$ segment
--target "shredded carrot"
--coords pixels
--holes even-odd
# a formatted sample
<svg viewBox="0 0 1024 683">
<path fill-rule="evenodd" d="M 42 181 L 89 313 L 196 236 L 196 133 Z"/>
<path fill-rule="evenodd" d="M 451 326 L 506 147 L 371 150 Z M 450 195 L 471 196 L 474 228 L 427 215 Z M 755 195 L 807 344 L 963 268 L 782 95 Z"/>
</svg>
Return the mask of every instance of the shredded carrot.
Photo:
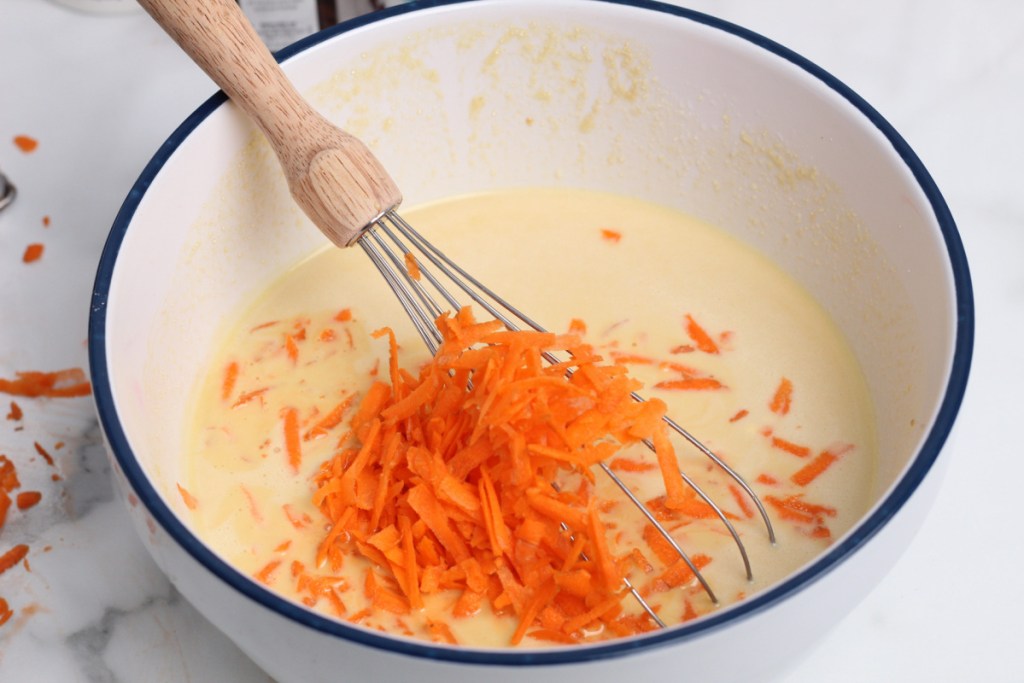
<svg viewBox="0 0 1024 683">
<path fill-rule="evenodd" d="M 6 518 L 11 504 L 11 500 L 7 491 L 0 487 L 0 531 L 6 522 Z"/>
<path fill-rule="evenodd" d="M 312 522 L 311 517 L 306 513 L 296 511 L 292 505 L 288 504 L 283 504 L 283 510 L 287 518 L 294 528 L 301 529 L 309 526 Z"/>
<path fill-rule="evenodd" d="M 285 334 L 285 348 L 288 358 L 294 363 L 298 362 L 299 351 L 296 340 L 296 337 L 291 334 Z"/>
<path fill-rule="evenodd" d="M 656 383 L 655 388 L 674 390 L 715 390 L 724 388 L 724 386 L 715 378 L 701 377 L 699 378 L 688 378 L 676 380 L 667 380 Z"/>
<path fill-rule="evenodd" d="M 30 136 L 22 134 L 14 136 L 13 141 L 20 151 L 27 153 L 34 152 L 38 146 L 38 140 Z"/>
<path fill-rule="evenodd" d="M 24 544 L 19 544 L 9 550 L 0 557 L 0 574 L 2 574 L 16 565 L 24 559 L 29 550 L 29 546 Z"/>
<path fill-rule="evenodd" d="M 39 260 L 42 256 L 44 251 L 44 245 L 40 243 L 30 243 L 25 250 L 22 259 L 24 263 L 32 263 Z"/>
<path fill-rule="evenodd" d="M 793 474 L 790 478 L 792 482 L 800 486 L 806 486 L 827 470 L 833 464 L 841 457 L 841 455 L 852 448 L 852 446 L 847 446 L 842 448 L 828 449 L 821 452 L 805 466 Z"/>
<path fill-rule="evenodd" d="M 750 519 L 754 514 L 754 510 L 748 495 L 735 484 L 729 484 L 729 490 L 744 516 Z"/>
<path fill-rule="evenodd" d="M 198 506 L 198 500 L 186 489 L 179 483 L 176 486 L 181 497 L 187 508 L 194 511 Z"/>
<path fill-rule="evenodd" d="M 784 451 L 801 458 L 806 457 L 811 453 L 811 449 L 807 446 L 801 445 L 777 436 L 771 436 L 771 447 Z"/>
<path fill-rule="evenodd" d="M 45 448 L 37 442 L 34 442 L 34 448 L 39 455 L 46 461 L 48 465 L 53 466 L 56 464 L 53 458 Z"/>
<path fill-rule="evenodd" d="M 25 510 L 34 506 L 40 502 L 42 495 L 39 491 L 26 491 L 18 494 L 16 498 L 16 503 L 19 510 Z"/>
<path fill-rule="evenodd" d="M 261 583 L 268 585 L 271 583 L 274 574 L 282 562 L 280 559 L 276 559 L 269 562 L 254 575 L 254 578 Z"/>
<path fill-rule="evenodd" d="M 418 262 L 415 257 L 411 252 L 405 252 L 404 261 L 408 275 L 414 280 L 420 280 L 421 277 L 421 273 Z"/>
<path fill-rule="evenodd" d="M 49 227 L 51 224 L 51 217 L 48 215 L 44 215 L 42 218 L 42 225 L 45 227 Z"/>
<path fill-rule="evenodd" d="M 805 502 L 801 494 L 794 494 L 781 499 L 771 495 L 763 497 L 765 501 L 778 511 L 780 517 L 792 521 L 822 525 L 825 517 L 833 517 L 837 514 L 835 509 L 827 506 Z"/>
<path fill-rule="evenodd" d="M 20 421 L 23 416 L 23 412 L 19 405 L 16 402 L 12 401 L 10 403 L 10 410 L 6 416 L 8 420 L 15 421 Z"/>
<path fill-rule="evenodd" d="M 232 405 L 232 409 L 248 403 L 253 400 L 260 397 L 269 390 L 269 387 L 264 387 L 262 388 L 242 393 L 236 401 Z"/>
<path fill-rule="evenodd" d="M 712 354 L 719 354 L 719 347 L 703 327 L 698 324 L 690 314 L 686 314 L 686 330 L 687 334 L 699 350 L 705 353 Z"/>
<path fill-rule="evenodd" d="M 729 418 L 729 422 L 732 423 L 736 422 L 747 416 L 750 412 L 746 409 L 742 409 Z"/>
<path fill-rule="evenodd" d="M 649 471 L 654 469 L 658 466 L 652 463 L 647 463 L 641 462 L 627 458 L 619 457 L 621 458 L 614 458 L 609 464 L 609 468 L 616 471 L 639 472 Z"/>
<path fill-rule="evenodd" d="M 17 470 L 13 462 L 9 460 L 6 456 L 0 454 L 0 490 L 8 492 L 20 487 L 20 482 L 17 474 Z"/>
<path fill-rule="evenodd" d="M 263 522 L 263 517 L 260 511 L 255 498 L 249 489 L 245 485 L 240 485 L 241 490 L 246 497 L 248 502 L 252 518 L 258 523 Z"/>
<path fill-rule="evenodd" d="M 434 642 L 445 643 L 455 645 L 459 643 L 448 625 L 441 621 L 428 619 L 426 624 L 428 632 Z"/>
<path fill-rule="evenodd" d="M 613 555 L 610 536 L 616 533 L 600 518 L 609 508 L 594 497 L 590 466 L 612 456 L 621 448 L 650 439 L 655 445 L 670 501 L 679 505 L 688 517 L 703 504 L 686 491 L 664 421 L 665 404 L 657 399 L 638 404 L 631 395 L 639 386 L 620 365 L 607 364 L 577 336 L 507 331 L 496 321 L 478 323 L 468 309 L 437 319 L 443 340 L 435 355 L 415 375 L 398 367 L 398 348 L 390 329 L 373 333 L 389 343 L 388 381 L 374 381 L 347 419 L 349 431 L 332 458 L 322 463 L 313 477 L 313 503 L 327 519 L 316 562 L 339 562 L 344 554 L 360 555 L 371 563 L 364 588 L 373 608 L 403 614 L 421 604 L 421 595 L 446 590 L 460 591 L 452 615 L 472 615 L 487 601 L 495 614 L 516 615 L 515 643 L 539 628 L 546 639 L 578 640 L 577 630 L 596 620 L 628 633 L 650 629 L 650 619 L 618 619 L 624 594 L 622 568 L 634 559 Z M 554 349 L 568 350 L 571 361 L 546 366 L 541 354 Z M 551 485 L 562 473 L 579 481 L 564 490 Z M 616 467 L 650 468 L 635 461 L 621 460 Z M 558 611 L 574 601 L 580 603 L 564 614 Z M 574 322 L 575 332 L 586 328 L 581 322 Z"/>
<path fill-rule="evenodd" d="M 239 364 L 233 361 L 226 366 L 224 378 L 222 384 L 222 393 L 221 391 L 222 400 L 228 400 L 232 394 L 239 374 Z"/>
<path fill-rule="evenodd" d="M 0 626 L 2 626 L 14 615 L 13 610 L 11 610 L 7 602 L 4 598 L 0 597 Z"/>
<path fill-rule="evenodd" d="M 325 435 L 340 424 L 355 398 L 355 394 L 350 394 L 321 419 L 303 435 L 303 440 L 306 441 Z"/>
<path fill-rule="evenodd" d="M 40 372 L 34 371 L 18 372 L 15 380 L 0 379 L 0 392 L 18 396 L 33 397 L 75 397 L 88 396 L 91 392 L 91 385 L 86 379 L 85 373 L 80 368 L 74 368 L 53 372 Z"/>
<path fill-rule="evenodd" d="M 603 239 L 611 243 L 616 244 L 620 241 L 622 237 L 622 233 L 616 230 L 608 229 L 601 229 L 600 231 Z"/>
<path fill-rule="evenodd" d="M 345 308 L 339 311 L 334 317 L 335 320 L 339 322 L 344 322 L 351 321 L 353 317 L 351 309 Z"/>
<path fill-rule="evenodd" d="M 793 387 L 792 382 L 787 378 L 783 377 L 774 394 L 769 406 L 771 411 L 782 416 L 788 414 L 791 408 Z"/>
<path fill-rule="evenodd" d="M 294 408 L 288 408 L 283 411 L 283 425 L 286 450 L 288 459 L 288 463 L 294 472 L 298 473 L 301 463 L 301 446 L 300 429 L 297 410 Z"/>
</svg>

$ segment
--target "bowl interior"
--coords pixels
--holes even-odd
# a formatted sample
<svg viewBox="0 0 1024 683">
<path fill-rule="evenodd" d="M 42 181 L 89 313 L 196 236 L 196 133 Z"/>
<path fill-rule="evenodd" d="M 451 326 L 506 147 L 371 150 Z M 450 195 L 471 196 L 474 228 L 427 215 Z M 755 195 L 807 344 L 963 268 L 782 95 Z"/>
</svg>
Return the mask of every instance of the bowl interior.
<svg viewBox="0 0 1024 683">
<path fill-rule="evenodd" d="M 689 16 L 616 3 L 529 1 L 457 4 L 402 14 L 345 31 L 308 47 L 284 62 L 290 77 L 323 113 L 366 141 L 391 171 L 411 204 L 484 189 L 530 185 L 567 185 L 628 194 L 684 210 L 753 244 L 805 285 L 836 320 L 862 365 L 877 413 L 879 466 L 874 496 L 881 502 L 916 456 L 942 404 L 953 363 L 957 324 L 955 280 L 933 197 L 923 192 L 913 164 L 851 95 L 792 55 L 765 50 L 753 36 Z M 170 511 L 185 512 L 174 487 L 180 477 L 190 403 L 217 334 L 239 306 L 294 263 L 324 244 L 324 239 L 293 204 L 273 154 L 254 128 L 230 103 L 209 103 L 171 139 L 178 145 L 156 159 L 160 171 L 132 198 L 110 278 L 104 334 L 109 390 L 130 449 L 116 457 L 134 459 Z"/>
</svg>

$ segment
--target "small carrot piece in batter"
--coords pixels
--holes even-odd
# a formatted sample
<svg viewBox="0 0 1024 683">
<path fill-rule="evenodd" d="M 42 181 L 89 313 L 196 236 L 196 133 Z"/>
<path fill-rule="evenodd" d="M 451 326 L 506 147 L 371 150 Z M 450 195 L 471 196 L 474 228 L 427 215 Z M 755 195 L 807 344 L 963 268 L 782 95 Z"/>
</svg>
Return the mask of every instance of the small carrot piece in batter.
<svg viewBox="0 0 1024 683">
<path fill-rule="evenodd" d="M 285 444 L 288 462 L 294 472 L 298 473 L 301 464 L 302 456 L 300 429 L 297 410 L 293 407 L 288 407 L 283 412 L 283 424 Z"/>
<path fill-rule="evenodd" d="M 782 416 L 788 414 L 791 408 L 793 387 L 792 382 L 787 378 L 783 377 L 774 394 L 769 406 L 771 411 Z"/>
<path fill-rule="evenodd" d="M 198 506 L 198 501 L 192 494 L 179 483 L 176 485 L 180 496 L 188 509 L 195 510 Z"/>
<path fill-rule="evenodd" d="M 811 449 L 807 446 L 801 445 L 777 436 L 771 436 L 771 447 L 784 451 L 801 458 L 806 457 L 811 453 Z"/>
<path fill-rule="evenodd" d="M 690 314 L 686 314 L 686 330 L 687 334 L 701 352 L 712 354 L 720 354 L 719 347 L 702 326 L 698 324 Z"/>
<path fill-rule="evenodd" d="M 227 401 L 232 394 L 239 375 L 239 366 L 237 362 L 233 361 L 226 366 L 222 386 L 221 396 L 223 400 Z"/>
<path fill-rule="evenodd" d="M 810 462 L 791 476 L 790 480 L 800 486 L 806 486 L 822 474 L 837 461 L 846 452 L 852 449 L 852 444 L 847 446 L 833 449 L 827 449 L 821 452 Z"/>
<path fill-rule="evenodd" d="M 688 378 L 676 380 L 667 380 L 656 383 L 655 388 L 671 390 L 704 391 L 705 390 L 717 390 L 725 387 L 720 382 L 713 378 L 701 377 L 696 378 Z"/>
</svg>

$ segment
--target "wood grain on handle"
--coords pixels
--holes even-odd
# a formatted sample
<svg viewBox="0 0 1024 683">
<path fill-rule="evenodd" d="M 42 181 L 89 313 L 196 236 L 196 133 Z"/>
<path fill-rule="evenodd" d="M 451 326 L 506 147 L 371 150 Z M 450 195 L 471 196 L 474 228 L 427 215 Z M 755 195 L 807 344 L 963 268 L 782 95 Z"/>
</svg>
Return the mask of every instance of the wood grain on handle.
<svg viewBox="0 0 1024 683">
<path fill-rule="evenodd" d="M 292 195 L 315 224 L 338 246 L 348 246 L 355 242 L 364 228 L 385 212 L 401 203 L 401 194 L 393 180 L 361 141 L 333 125 L 312 108 L 296 91 L 234 0 L 138 0 L 144 8 L 178 44 L 248 116 L 252 118 L 271 143 L 285 172 Z"/>
</svg>

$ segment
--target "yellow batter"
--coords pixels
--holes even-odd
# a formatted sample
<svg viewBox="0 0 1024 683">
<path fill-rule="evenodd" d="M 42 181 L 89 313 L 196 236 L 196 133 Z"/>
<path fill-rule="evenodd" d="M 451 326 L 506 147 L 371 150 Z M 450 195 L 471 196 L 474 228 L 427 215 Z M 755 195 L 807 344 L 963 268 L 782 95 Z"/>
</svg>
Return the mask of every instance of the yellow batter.
<svg viewBox="0 0 1024 683">
<path fill-rule="evenodd" d="M 676 536 L 686 550 L 714 558 L 703 572 L 725 605 L 782 580 L 842 535 L 864 512 L 875 463 L 873 413 L 860 370 L 836 327 L 807 293 L 772 263 L 727 235 L 678 212 L 625 197 L 566 189 L 522 189 L 459 198 L 403 212 L 406 218 L 456 260 L 555 332 L 566 331 L 574 317 L 587 322 L 587 339 L 609 359 L 619 358 L 648 387 L 643 393 L 666 400 L 671 415 L 744 475 L 765 502 L 780 540 L 775 548 L 768 543 L 764 525 L 730 489 L 730 481 L 692 450 L 676 443 L 683 470 L 706 485 L 735 522 L 751 555 L 755 581 L 746 581 L 738 552 L 719 521 L 709 519 L 677 528 Z M 283 594 L 331 615 L 414 637 L 429 638 L 428 620 L 444 620 L 461 645 L 504 646 L 516 625 L 515 619 L 496 619 L 485 610 L 470 619 L 449 617 L 456 595 L 430 595 L 422 615 L 367 614 L 360 558 L 349 560 L 337 576 L 315 562 L 316 548 L 327 531 L 325 520 L 311 502 L 311 474 L 336 452 L 346 424 L 319 431 L 314 428 L 333 408 L 357 399 L 373 379 L 386 376 L 387 342 L 370 338 L 371 331 L 390 324 L 399 336 L 404 366 L 414 370 L 427 353 L 382 280 L 359 251 L 329 249 L 312 256 L 278 281 L 228 325 L 199 392 L 183 489 L 191 504 L 193 529 L 231 564 Z M 715 608 L 694 582 L 668 591 L 657 591 L 656 577 L 639 574 L 633 581 L 648 588 L 670 624 Z M 300 424 L 302 459 L 297 471 L 289 464 L 282 422 L 290 409 Z M 626 476 L 644 501 L 662 495 L 660 475 L 656 471 Z M 682 378 L 680 366 L 724 385 L 719 389 L 655 388 Z M 826 450 L 838 457 L 816 477 L 806 468 Z M 638 536 L 625 532 L 618 553 L 636 545 L 649 553 Z M 308 576 L 321 579 L 312 590 Z"/>
</svg>

